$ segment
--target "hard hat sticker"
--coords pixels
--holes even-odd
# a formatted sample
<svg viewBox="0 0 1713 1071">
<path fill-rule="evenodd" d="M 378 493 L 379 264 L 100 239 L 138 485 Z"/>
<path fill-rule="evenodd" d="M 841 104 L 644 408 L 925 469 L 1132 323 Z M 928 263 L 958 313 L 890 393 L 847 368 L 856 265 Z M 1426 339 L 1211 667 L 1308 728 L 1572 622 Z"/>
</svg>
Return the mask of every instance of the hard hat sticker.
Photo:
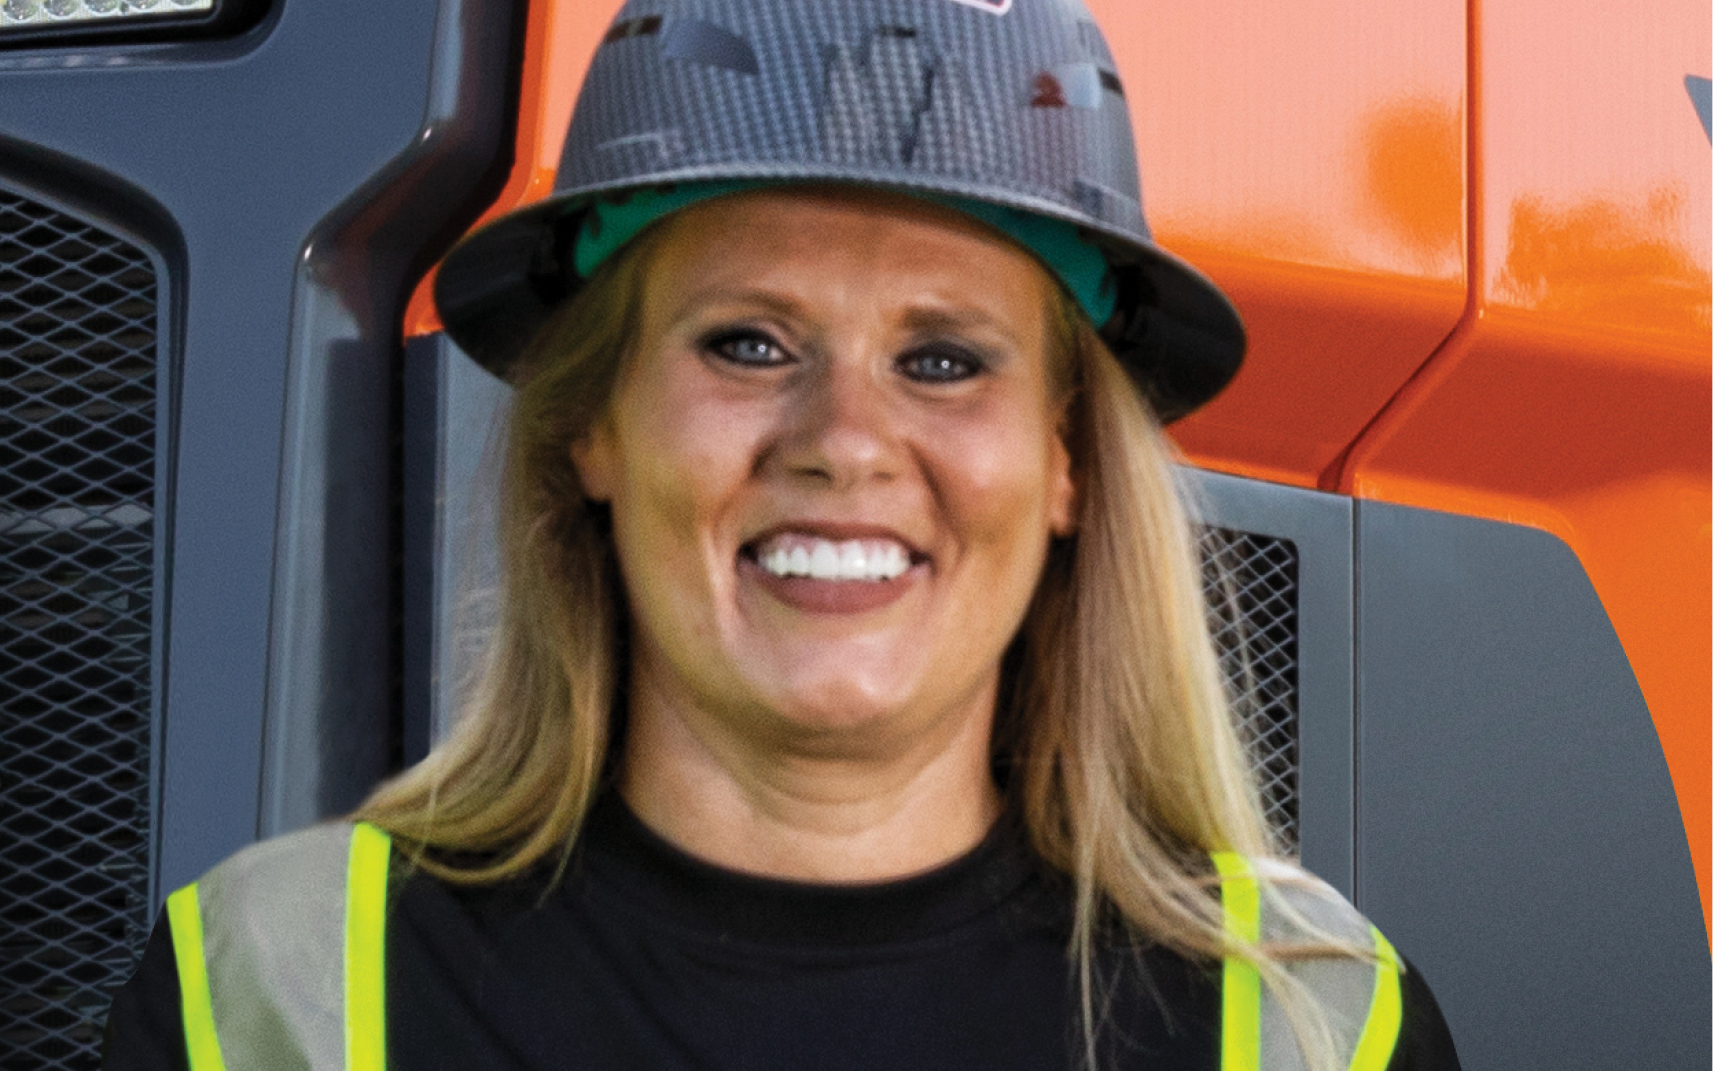
<svg viewBox="0 0 1713 1071">
<path fill-rule="evenodd" d="M 954 2 L 979 9 L 995 15 L 1006 15 L 1012 7 L 1014 0 L 952 0 Z"/>
</svg>

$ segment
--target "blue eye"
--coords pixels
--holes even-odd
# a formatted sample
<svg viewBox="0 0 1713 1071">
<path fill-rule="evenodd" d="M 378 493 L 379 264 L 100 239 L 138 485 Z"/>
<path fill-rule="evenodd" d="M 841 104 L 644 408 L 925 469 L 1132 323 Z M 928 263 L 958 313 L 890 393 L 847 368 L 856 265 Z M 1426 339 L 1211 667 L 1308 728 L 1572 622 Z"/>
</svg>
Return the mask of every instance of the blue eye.
<svg viewBox="0 0 1713 1071">
<path fill-rule="evenodd" d="M 897 363 L 900 371 L 911 379 L 927 383 L 951 383 L 970 379 L 986 371 L 986 362 L 958 346 L 937 345 L 912 351 L 902 356 Z"/>
<path fill-rule="evenodd" d="M 785 363 L 788 357 L 783 348 L 765 333 L 752 330 L 736 330 L 716 333 L 703 342 L 705 349 L 723 359 L 737 365 L 753 367 L 768 367 Z"/>
</svg>

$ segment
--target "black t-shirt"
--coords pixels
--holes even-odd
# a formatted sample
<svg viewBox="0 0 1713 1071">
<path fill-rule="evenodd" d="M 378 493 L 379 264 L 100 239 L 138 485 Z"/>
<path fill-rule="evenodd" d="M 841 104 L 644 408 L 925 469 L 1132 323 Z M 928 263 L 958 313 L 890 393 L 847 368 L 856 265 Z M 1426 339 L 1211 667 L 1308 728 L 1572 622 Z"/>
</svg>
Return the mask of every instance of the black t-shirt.
<svg viewBox="0 0 1713 1071">
<path fill-rule="evenodd" d="M 386 936 L 389 1071 L 551 1071 L 594 1068 L 865 1069 L 1068 1069 L 1078 1066 L 1083 1044 L 1080 992 L 1067 950 L 1070 916 L 1067 889 L 1036 864 L 1019 836 L 1003 823 L 971 853 L 917 878 L 868 886 L 818 886 L 740 875 L 693 859 L 653 834 L 612 794 L 593 810 L 570 868 L 556 886 L 548 874 L 495 887 L 460 889 L 420 874 L 396 877 Z M 1119 1071 L 1212 1071 L 1218 1067 L 1219 970 L 1156 947 L 1103 953 L 1096 973 L 1101 1066 Z M 114 1000 L 108 1031 L 107 1071 L 179 1071 L 187 1068 L 170 932 L 163 914 L 136 975 Z M 1391 1071 L 1439 1071 L 1458 1067 L 1449 1032 L 1420 973 L 1408 968 L 1403 983 L 1403 1024 Z"/>
</svg>

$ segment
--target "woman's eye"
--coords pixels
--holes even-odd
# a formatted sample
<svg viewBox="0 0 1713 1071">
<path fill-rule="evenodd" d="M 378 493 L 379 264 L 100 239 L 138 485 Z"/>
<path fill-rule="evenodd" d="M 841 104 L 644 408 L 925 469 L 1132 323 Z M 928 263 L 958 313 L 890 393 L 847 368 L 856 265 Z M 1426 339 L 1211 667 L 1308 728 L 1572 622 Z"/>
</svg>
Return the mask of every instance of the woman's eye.
<svg viewBox="0 0 1713 1071">
<path fill-rule="evenodd" d="M 785 362 L 786 355 L 782 347 L 766 334 L 752 331 L 722 332 L 713 336 L 704 344 L 709 351 L 730 362 L 740 365 L 758 367 L 777 365 Z"/>
<path fill-rule="evenodd" d="M 907 376 L 918 381 L 933 383 L 949 383 L 969 379 L 985 371 L 986 365 L 982 359 L 958 348 L 946 347 L 933 347 L 905 354 L 899 361 L 900 370 Z"/>
</svg>

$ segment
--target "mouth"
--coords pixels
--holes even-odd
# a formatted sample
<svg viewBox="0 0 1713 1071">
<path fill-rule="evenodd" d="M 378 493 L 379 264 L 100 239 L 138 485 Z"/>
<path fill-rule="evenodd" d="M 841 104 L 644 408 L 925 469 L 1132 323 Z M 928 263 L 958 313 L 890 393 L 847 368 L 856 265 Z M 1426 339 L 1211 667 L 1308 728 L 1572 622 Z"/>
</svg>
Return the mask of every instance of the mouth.
<svg viewBox="0 0 1713 1071">
<path fill-rule="evenodd" d="M 770 575 L 783 578 L 800 577 L 839 582 L 881 582 L 893 580 L 907 572 L 921 556 L 901 541 L 891 538 L 864 538 L 834 539 L 799 531 L 782 531 L 748 543 L 741 552 Z"/>
<path fill-rule="evenodd" d="M 893 534 L 872 530 L 864 531 L 811 529 L 793 526 L 774 530 L 744 544 L 739 551 L 740 572 L 750 576 L 780 601 L 801 611 L 829 613 L 863 612 L 894 602 L 916 580 L 928 573 L 929 557 Z"/>
</svg>

